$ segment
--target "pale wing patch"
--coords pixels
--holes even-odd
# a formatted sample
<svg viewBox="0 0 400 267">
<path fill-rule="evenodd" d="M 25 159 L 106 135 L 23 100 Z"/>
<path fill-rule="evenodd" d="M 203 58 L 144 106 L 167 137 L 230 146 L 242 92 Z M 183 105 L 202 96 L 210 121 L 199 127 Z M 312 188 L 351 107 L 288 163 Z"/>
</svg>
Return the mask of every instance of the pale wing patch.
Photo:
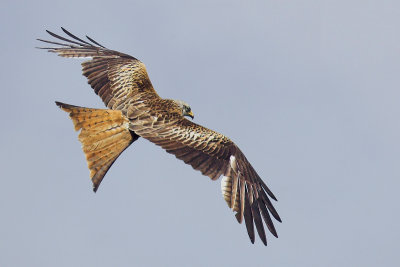
<svg viewBox="0 0 400 267">
<path fill-rule="evenodd" d="M 238 186 L 239 178 L 240 174 L 237 173 L 237 165 L 236 158 L 232 155 L 231 155 L 228 169 L 221 181 L 221 190 L 224 198 L 230 208 L 234 211 L 239 212 L 240 210 L 240 201 L 238 191 Z"/>
</svg>

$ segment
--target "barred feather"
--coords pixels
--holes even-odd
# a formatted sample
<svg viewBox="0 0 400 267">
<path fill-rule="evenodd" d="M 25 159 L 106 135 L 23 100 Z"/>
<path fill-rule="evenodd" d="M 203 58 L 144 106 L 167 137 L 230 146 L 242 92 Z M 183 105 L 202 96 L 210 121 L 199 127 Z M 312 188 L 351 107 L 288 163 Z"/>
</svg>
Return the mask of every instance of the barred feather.
<svg viewBox="0 0 400 267">
<path fill-rule="evenodd" d="M 86 35 L 86 41 L 61 28 L 68 38 L 46 31 L 53 37 L 65 43 L 37 39 L 55 47 L 42 48 L 64 57 L 88 57 L 92 59 L 82 63 L 83 74 L 94 91 L 103 101 L 109 110 L 92 109 L 73 106 L 57 102 L 59 106 L 70 114 L 76 130 L 81 130 L 79 136 L 88 164 L 95 191 L 110 167 L 120 154 L 133 142 L 140 136 L 154 143 L 211 179 L 216 180 L 223 174 L 221 186 L 222 194 L 229 207 L 235 212 L 235 216 L 240 224 L 244 220 L 250 240 L 254 243 L 255 236 L 254 225 L 262 241 L 266 246 L 267 242 L 264 227 L 264 223 L 272 234 L 277 237 L 277 233 L 270 215 L 280 222 L 280 218 L 270 199 L 276 200 L 275 196 L 259 176 L 239 148 L 228 137 L 185 119 L 178 101 L 160 98 L 154 89 L 149 78 L 144 64 L 132 56 L 106 48 Z"/>
<path fill-rule="evenodd" d="M 131 133 L 129 129 L 129 120 L 124 117 L 120 111 L 87 108 L 70 105 L 59 102 L 55 102 L 61 109 L 69 113 L 74 125 L 76 131 L 81 130 L 79 134 L 79 141 L 81 142 L 83 151 L 84 151 L 90 172 L 90 177 L 93 183 L 93 190 L 96 192 L 103 178 L 111 166 L 122 152 L 133 142 L 138 139 L 137 135 Z"/>
</svg>

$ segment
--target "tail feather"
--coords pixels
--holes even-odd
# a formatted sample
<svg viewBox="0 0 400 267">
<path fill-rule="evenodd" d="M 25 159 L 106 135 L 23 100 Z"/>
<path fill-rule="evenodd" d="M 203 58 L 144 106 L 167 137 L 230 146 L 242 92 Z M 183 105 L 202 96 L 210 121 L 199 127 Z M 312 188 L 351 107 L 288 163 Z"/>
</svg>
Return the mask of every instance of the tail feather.
<svg viewBox="0 0 400 267">
<path fill-rule="evenodd" d="M 129 121 L 126 117 L 122 115 L 121 111 L 115 110 L 95 109 L 75 106 L 59 102 L 55 102 L 61 109 L 69 113 L 74 125 L 76 131 L 81 130 L 78 137 L 84 151 L 90 172 L 90 177 L 93 183 L 93 190 L 96 192 L 102 180 L 109 169 L 121 153 L 140 136 L 129 130 Z"/>
</svg>

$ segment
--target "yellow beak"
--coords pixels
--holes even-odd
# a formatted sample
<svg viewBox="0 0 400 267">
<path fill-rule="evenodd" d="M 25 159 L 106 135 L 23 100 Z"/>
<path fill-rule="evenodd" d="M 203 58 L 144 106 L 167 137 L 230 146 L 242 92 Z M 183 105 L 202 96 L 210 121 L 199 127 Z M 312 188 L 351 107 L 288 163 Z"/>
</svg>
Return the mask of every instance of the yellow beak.
<svg viewBox="0 0 400 267">
<path fill-rule="evenodd" d="M 192 111 L 191 110 L 188 114 L 187 112 L 187 116 L 192 117 L 190 118 L 194 119 L 194 115 Z"/>
</svg>

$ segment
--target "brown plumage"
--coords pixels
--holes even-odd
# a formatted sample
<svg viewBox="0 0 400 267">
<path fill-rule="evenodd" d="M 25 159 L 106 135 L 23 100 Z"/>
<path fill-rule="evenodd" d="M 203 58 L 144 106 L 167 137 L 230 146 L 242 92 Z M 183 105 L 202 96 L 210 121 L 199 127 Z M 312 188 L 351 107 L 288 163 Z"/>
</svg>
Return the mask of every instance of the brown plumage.
<svg viewBox="0 0 400 267">
<path fill-rule="evenodd" d="M 271 233 L 278 237 L 270 214 L 281 223 L 281 219 L 269 199 L 277 199 L 261 179 L 239 148 L 227 137 L 188 120 L 184 116 L 194 117 L 189 106 L 182 101 L 164 99 L 158 96 L 151 83 L 144 64 L 132 56 L 108 49 L 88 37 L 89 42 L 81 39 L 61 28 L 72 40 L 47 31 L 50 35 L 66 43 L 49 41 L 37 39 L 55 46 L 41 49 L 56 53 L 63 57 L 88 57 L 92 59 L 82 63 L 83 75 L 87 77 L 88 82 L 109 109 L 95 109 L 79 107 L 57 102 L 58 106 L 70 114 L 76 130 L 81 130 L 79 137 L 87 160 L 94 191 L 97 190 L 105 174 L 118 157 L 126 148 L 140 137 L 144 138 L 156 144 L 210 178 L 214 181 L 223 175 L 221 187 L 224 198 L 230 208 L 236 213 L 236 218 L 240 224 L 244 219 L 251 242 L 254 243 L 254 224 L 263 244 L 267 244 L 263 221 Z"/>
</svg>

